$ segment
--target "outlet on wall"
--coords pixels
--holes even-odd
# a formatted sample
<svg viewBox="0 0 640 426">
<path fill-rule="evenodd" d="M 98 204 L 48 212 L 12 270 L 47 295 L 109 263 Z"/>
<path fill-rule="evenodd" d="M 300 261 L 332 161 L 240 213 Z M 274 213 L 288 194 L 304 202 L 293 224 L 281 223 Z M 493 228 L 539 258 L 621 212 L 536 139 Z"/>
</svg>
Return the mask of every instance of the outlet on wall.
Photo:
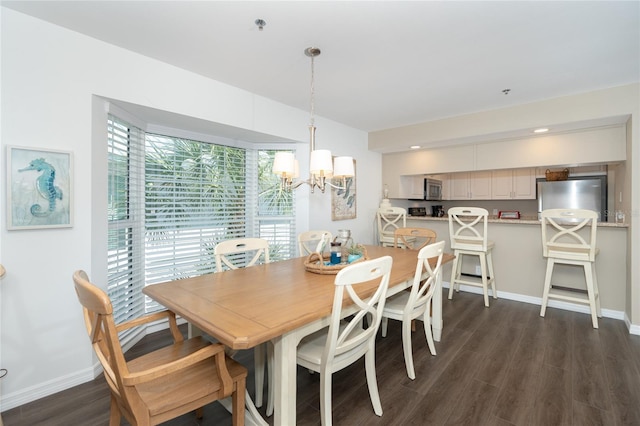
<svg viewBox="0 0 640 426">
<path fill-rule="evenodd" d="M 475 268 L 475 275 L 481 276 L 481 267 L 480 265 L 476 265 Z"/>
</svg>

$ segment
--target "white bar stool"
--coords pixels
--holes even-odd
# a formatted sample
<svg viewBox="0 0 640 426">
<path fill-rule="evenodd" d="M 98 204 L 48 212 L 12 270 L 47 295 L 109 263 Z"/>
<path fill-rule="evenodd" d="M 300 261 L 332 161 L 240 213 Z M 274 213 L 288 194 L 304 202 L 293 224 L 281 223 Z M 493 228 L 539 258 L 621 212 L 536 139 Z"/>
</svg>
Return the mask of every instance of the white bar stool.
<svg viewBox="0 0 640 426">
<path fill-rule="evenodd" d="M 448 298 L 452 300 L 454 288 L 459 291 L 460 283 L 483 288 L 484 302 L 485 306 L 489 308 L 488 286 L 491 285 L 493 298 L 497 299 L 492 256 L 492 250 L 495 242 L 488 241 L 487 236 L 488 210 L 482 208 L 472 207 L 455 207 L 448 210 L 451 248 L 457 258 L 453 262 L 451 279 Z M 461 274 L 462 258 L 466 255 L 478 256 L 481 272 L 481 282 L 462 279 Z"/>
<path fill-rule="evenodd" d="M 601 314 L 599 294 L 595 264 L 595 258 L 599 251 L 596 247 L 596 235 L 598 214 L 594 211 L 581 209 L 549 209 L 541 212 L 541 219 L 543 256 L 547 258 L 547 262 L 542 303 L 540 316 L 544 317 L 549 298 L 587 304 L 590 308 L 593 328 L 598 328 L 598 318 Z M 575 290 L 567 286 L 562 286 L 551 282 L 555 264 L 577 265 L 583 268 L 585 277 L 587 297 L 580 297 Z"/>
</svg>

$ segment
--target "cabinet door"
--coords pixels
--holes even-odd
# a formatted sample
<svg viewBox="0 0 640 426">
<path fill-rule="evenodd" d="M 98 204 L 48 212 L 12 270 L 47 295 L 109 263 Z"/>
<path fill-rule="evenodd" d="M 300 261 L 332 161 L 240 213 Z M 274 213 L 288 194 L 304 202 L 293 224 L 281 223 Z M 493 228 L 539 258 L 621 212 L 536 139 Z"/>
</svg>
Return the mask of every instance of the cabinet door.
<svg viewBox="0 0 640 426">
<path fill-rule="evenodd" d="M 450 194 L 450 200 L 458 200 L 469 199 L 470 196 L 469 191 L 469 173 L 454 173 L 450 174 L 449 184 Z"/>
<path fill-rule="evenodd" d="M 513 170 L 513 180 L 512 199 L 536 199 L 535 176 L 534 169 L 525 168 L 527 169 L 517 169 Z"/>
<path fill-rule="evenodd" d="M 492 185 L 491 189 L 492 193 L 492 199 L 511 199 L 513 194 L 513 174 L 511 169 L 507 169 L 505 170 L 496 170 L 492 172 Z"/>
<path fill-rule="evenodd" d="M 424 181 L 425 177 L 421 175 L 419 176 L 412 176 L 410 180 L 410 188 L 409 199 L 420 199 L 420 200 L 424 199 Z"/>
<path fill-rule="evenodd" d="M 491 199 L 491 171 L 482 171 L 480 172 L 476 172 L 470 173 L 469 185 L 470 199 L 479 200 L 487 200 Z"/>
</svg>

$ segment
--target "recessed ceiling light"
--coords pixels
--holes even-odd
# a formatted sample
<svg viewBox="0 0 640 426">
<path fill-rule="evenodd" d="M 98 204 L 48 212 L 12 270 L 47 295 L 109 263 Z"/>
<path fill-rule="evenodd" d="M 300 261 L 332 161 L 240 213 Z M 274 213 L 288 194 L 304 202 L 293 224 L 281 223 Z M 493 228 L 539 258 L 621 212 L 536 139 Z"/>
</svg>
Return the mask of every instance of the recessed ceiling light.
<svg viewBox="0 0 640 426">
<path fill-rule="evenodd" d="M 409 149 L 418 149 L 422 147 L 417 145 L 413 145 L 409 147 L 411 148 Z"/>
<path fill-rule="evenodd" d="M 549 129 L 547 128 L 539 128 L 532 131 L 535 133 L 544 133 L 549 131 Z"/>
</svg>

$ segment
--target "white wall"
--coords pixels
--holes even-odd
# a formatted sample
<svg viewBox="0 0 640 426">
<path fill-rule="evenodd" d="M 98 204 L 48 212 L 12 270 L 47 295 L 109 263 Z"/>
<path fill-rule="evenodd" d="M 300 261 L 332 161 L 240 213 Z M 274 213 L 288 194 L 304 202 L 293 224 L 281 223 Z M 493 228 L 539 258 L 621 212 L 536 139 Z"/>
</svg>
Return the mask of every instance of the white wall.
<svg viewBox="0 0 640 426">
<path fill-rule="evenodd" d="M 104 283 L 106 259 L 106 141 L 104 98 L 110 98 L 297 141 L 307 141 L 307 113 L 121 49 L 7 9 L 1 8 L 2 67 L 1 72 L 1 163 L 0 253 L 8 273 L 1 285 L 0 362 L 10 373 L 0 382 L 3 411 L 93 378 L 95 361 L 84 327 L 80 307 L 73 290 L 71 275 L 75 269 L 85 269 L 96 283 Z M 7 187 L 5 183 L 6 145 L 73 151 L 75 177 L 73 181 L 75 221 L 72 228 L 60 229 L 7 231 L 5 203 Z M 335 230 L 348 226 L 360 242 L 371 242 L 371 218 L 380 198 L 380 155 L 368 151 L 366 133 L 317 117 L 318 145 L 340 155 L 352 155 L 357 161 L 358 185 L 357 220 L 331 222 L 329 195 L 300 193 L 299 211 L 303 212 L 300 226 Z"/>
</svg>

